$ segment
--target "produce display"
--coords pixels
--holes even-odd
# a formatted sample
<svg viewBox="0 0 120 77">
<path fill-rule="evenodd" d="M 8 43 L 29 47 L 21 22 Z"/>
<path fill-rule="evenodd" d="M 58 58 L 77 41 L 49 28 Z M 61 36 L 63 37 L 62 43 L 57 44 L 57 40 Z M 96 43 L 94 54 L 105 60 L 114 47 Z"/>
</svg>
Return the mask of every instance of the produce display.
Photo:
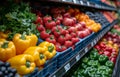
<svg viewBox="0 0 120 77">
<path fill-rule="evenodd" d="M 112 76 L 112 72 L 114 65 L 114 63 L 108 60 L 108 57 L 104 55 L 99 55 L 98 51 L 96 49 L 92 49 L 94 50 L 91 50 L 89 54 L 87 55 L 89 56 L 85 56 L 81 61 L 81 63 L 77 70 L 75 71 L 71 77 L 111 77 Z"/>
<path fill-rule="evenodd" d="M 60 55 L 64 54 L 61 52 L 66 52 L 65 55 L 67 56 L 69 55 L 68 51 L 64 51 L 69 49 L 71 53 L 74 49 L 77 43 L 82 41 L 86 38 L 93 34 L 95 34 L 100 31 L 103 27 L 111 23 L 106 18 L 106 16 L 102 14 L 104 13 L 99 11 L 98 12 L 92 11 L 86 11 L 86 9 L 80 9 L 76 7 L 64 6 L 56 6 L 58 7 L 52 6 L 42 6 L 38 4 L 33 3 L 33 7 L 30 7 L 31 3 L 27 3 L 21 2 L 14 3 L 14 1 L 10 0 L 7 1 L 7 3 L 0 5 L 0 77 L 22 77 L 30 75 L 34 73 L 37 68 L 37 75 L 43 69 L 43 71 L 49 70 L 51 74 L 52 73 L 55 72 L 49 69 L 53 64 L 58 68 L 57 64 L 59 64 L 58 61 L 59 61 L 58 57 L 62 57 L 58 55 L 60 54 Z M 114 65 L 115 64 L 119 49 L 120 45 L 120 36 L 119 26 L 114 26 L 114 29 L 113 29 L 109 32 L 104 37 L 91 51 L 88 56 L 84 57 L 81 61 L 82 63 L 76 72 L 74 72 L 74 77 L 78 76 L 78 75 L 83 77 L 87 76 L 92 77 L 111 76 Z M 110 17 L 113 19 L 110 20 L 111 22 L 114 18 L 114 17 Z M 36 6 L 40 6 L 39 8 L 35 8 Z M 45 67 L 46 68 L 47 67 L 48 68 L 44 70 Z"/>
<path fill-rule="evenodd" d="M 110 30 L 98 43 L 98 45 L 97 43 L 91 51 L 90 49 L 90 52 L 81 59 L 80 62 L 79 66 L 75 71 L 73 68 L 72 72 L 74 73 L 70 74 L 71 76 L 72 77 L 87 77 L 85 76 L 90 77 L 111 77 L 113 72 L 112 73 L 115 63 L 116 63 L 117 55 L 118 57 L 119 46 L 120 42 L 119 44 L 119 34 L 112 32 L 114 33 L 110 32 L 113 30 L 118 31 L 116 30 L 114 28 Z M 116 27 L 116 26 L 117 25 L 113 26 Z"/>
</svg>

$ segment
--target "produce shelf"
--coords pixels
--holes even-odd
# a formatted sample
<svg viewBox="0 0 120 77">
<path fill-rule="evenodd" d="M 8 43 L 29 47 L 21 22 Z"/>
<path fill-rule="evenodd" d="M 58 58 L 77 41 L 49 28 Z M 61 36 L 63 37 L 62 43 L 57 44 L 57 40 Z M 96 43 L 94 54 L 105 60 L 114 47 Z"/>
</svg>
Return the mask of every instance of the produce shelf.
<svg viewBox="0 0 120 77">
<path fill-rule="evenodd" d="M 113 72 L 112 77 L 120 77 L 120 69 L 119 71 L 120 65 L 120 51 L 119 49 L 119 54 L 117 58 L 115 66 Z"/>
<path fill-rule="evenodd" d="M 50 4 L 51 3 L 62 5 L 62 4 L 65 5 L 69 5 L 78 6 L 82 6 L 96 9 L 103 10 L 112 11 L 116 11 L 118 10 L 114 7 L 106 4 L 107 5 L 101 4 L 97 4 L 89 1 L 79 0 L 39 0 L 41 1 L 38 0 L 36 1 L 48 3 Z"/>
<path fill-rule="evenodd" d="M 72 66 L 80 60 L 93 46 L 103 37 L 106 33 L 107 32 L 119 21 L 117 19 L 115 20 L 110 24 L 105 27 L 100 31 L 97 33 L 92 34 L 95 35 L 90 39 L 89 39 L 81 50 L 78 50 L 76 54 L 66 62 L 52 74 L 48 77 L 62 77 L 66 72 L 67 74 L 68 70 L 70 70 Z"/>
</svg>

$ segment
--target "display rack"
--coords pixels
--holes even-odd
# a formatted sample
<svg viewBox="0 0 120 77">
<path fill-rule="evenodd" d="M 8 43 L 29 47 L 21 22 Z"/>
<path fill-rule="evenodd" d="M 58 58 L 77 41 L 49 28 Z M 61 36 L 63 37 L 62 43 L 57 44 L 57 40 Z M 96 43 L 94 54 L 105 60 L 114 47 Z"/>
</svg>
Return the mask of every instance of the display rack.
<svg viewBox="0 0 120 77">
<path fill-rule="evenodd" d="M 92 8 L 102 10 L 115 11 L 116 11 L 118 10 L 114 7 L 109 5 L 99 4 L 94 3 L 89 1 L 79 0 L 42 0 L 40 1 L 44 2 L 48 3 L 48 1 L 50 5 L 50 3 L 61 4 L 65 4 L 63 5 L 67 4 L 68 5 L 81 6 Z M 39 1 L 40 0 L 38 0 L 38 1 Z"/>
<path fill-rule="evenodd" d="M 83 48 L 79 51 L 77 52 L 79 53 L 77 53 L 70 59 L 65 63 L 58 69 L 52 74 L 48 77 L 61 77 L 66 73 L 67 73 L 68 70 L 72 68 L 71 67 L 81 59 L 93 46 L 103 37 L 106 33 L 107 32 L 118 22 L 118 20 L 114 20 L 113 22 L 99 32 L 95 34 L 95 35 L 92 39 L 91 37 L 91 41 L 90 39 L 89 41 L 84 48 Z"/>
<path fill-rule="evenodd" d="M 117 58 L 116 62 L 113 73 L 112 77 L 120 77 L 120 69 L 119 71 L 120 65 L 120 51 L 119 49 L 119 54 Z"/>
</svg>

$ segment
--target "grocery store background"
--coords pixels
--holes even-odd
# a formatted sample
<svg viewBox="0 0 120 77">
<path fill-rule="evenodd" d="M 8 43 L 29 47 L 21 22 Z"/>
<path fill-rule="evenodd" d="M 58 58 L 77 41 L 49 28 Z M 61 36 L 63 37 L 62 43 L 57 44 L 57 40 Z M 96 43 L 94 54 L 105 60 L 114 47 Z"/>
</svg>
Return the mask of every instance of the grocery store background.
<svg viewBox="0 0 120 77">
<path fill-rule="evenodd" d="M 120 70 L 119 72 L 120 64 L 120 52 L 119 54 L 120 45 L 120 0 L 34 0 L 36 1 L 30 0 L 5 0 L 0 3 L 0 77 L 120 77 Z"/>
</svg>

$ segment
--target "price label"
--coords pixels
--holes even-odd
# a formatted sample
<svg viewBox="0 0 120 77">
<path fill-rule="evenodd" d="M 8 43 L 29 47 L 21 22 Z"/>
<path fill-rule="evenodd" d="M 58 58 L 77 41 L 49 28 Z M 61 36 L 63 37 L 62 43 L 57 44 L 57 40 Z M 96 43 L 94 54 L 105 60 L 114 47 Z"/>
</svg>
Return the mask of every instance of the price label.
<svg viewBox="0 0 120 77">
<path fill-rule="evenodd" d="M 85 50 L 85 52 L 88 52 L 88 47 L 86 47 Z"/>
<path fill-rule="evenodd" d="M 76 61 L 79 61 L 80 59 L 80 55 L 77 55 L 76 57 Z"/>
<path fill-rule="evenodd" d="M 83 5 L 83 1 L 79 1 L 81 2 L 79 3 Z"/>
<path fill-rule="evenodd" d="M 94 45 L 92 41 L 91 44 L 92 48 Z"/>
<path fill-rule="evenodd" d="M 77 3 L 76 0 L 73 0 L 74 3 Z"/>
<path fill-rule="evenodd" d="M 66 72 L 70 69 L 70 64 L 69 63 L 65 65 L 64 68 Z"/>
<path fill-rule="evenodd" d="M 96 40 L 94 40 L 94 44 L 96 44 Z"/>
<path fill-rule="evenodd" d="M 64 0 L 67 2 L 73 2 L 73 0 Z"/>
<path fill-rule="evenodd" d="M 56 77 L 56 75 L 52 76 L 55 77 Z"/>
<path fill-rule="evenodd" d="M 90 4 L 88 1 L 87 3 L 88 7 Z"/>
<path fill-rule="evenodd" d="M 103 32 L 100 36 L 100 38 L 104 35 Z"/>
</svg>

